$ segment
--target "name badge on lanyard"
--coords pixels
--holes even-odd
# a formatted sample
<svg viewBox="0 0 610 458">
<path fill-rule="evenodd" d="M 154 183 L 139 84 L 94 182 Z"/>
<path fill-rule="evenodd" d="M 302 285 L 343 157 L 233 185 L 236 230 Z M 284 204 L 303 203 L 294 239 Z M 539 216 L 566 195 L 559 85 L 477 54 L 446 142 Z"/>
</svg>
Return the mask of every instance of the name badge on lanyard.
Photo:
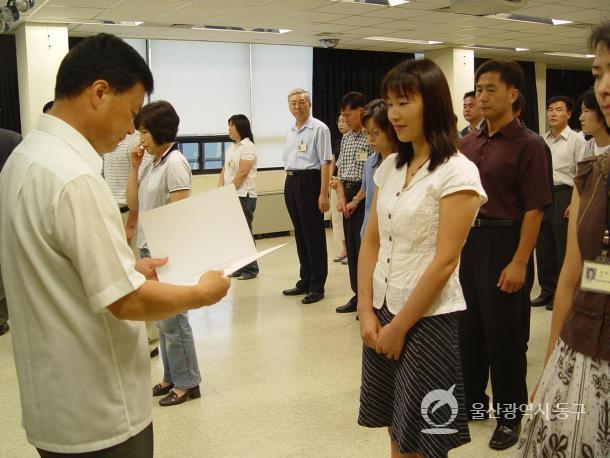
<svg viewBox="0 0 610 458">
<path fill-rule="evenodd" d="M 594 261 L 590 260 L 584 260 L 581 279 L 581 290 L 605 294 L 610 294 L 610 260 L 608 253 L 610 246 L 610 173 L 606 181 L 606 196 L 607 202 L 606 227 L 602 241 L 602 249 L 601 253 Z"/>
</svg>

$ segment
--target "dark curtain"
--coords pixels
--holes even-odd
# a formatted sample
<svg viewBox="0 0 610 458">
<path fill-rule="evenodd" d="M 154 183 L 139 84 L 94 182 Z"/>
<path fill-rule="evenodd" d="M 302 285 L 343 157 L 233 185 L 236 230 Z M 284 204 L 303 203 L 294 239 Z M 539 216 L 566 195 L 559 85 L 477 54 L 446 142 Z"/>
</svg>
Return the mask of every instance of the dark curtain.
<svg viewBox="0 0 610 458">
<path fill-rule="evenodd" d="M 579 96 L 593 85 L 594 80 L 590 71 L 563 70 L 559 69 L 547 69 L 546 73 L 547 95 L 547 100 L 554 96 L 561 95 L 567 96 L 573 99 L 575 104 Z M 580 123 L 578 119 L 580 115 L 580 107 L 576 105 L 569 121 L 570 128 L 580 130 Z"/>
<path fill-rule="evenodd" d="M 523 61 L 517 61 L 524 73 L 524 80 L 521 92 L 525 98 L 525 105 L 522 109 L 521 119 L 527 127 L 536 132 L 539 133 L 539 129 L 538 125 L 539 121 L 537 101 L 536 77 L 535 72 L 535 65 L 533 62 Z M 483 63 L 489 59 L 479 58 L 475 58 L 475 71 Z"/>
<path fill-rule="evenodd" d="M 399 53 L 313 48 L 313 87 L 312 94 L 313 116 L 323 122 L 330 128 L 333 144 L 339 137 L 336 121 L 339 111 L 338 104 L 345 93 L 352 91 L 360 91 L 370 100 L 379 97 L 380 85 L 385 74 L 393 67 L 402 61 L 415 58 L 413 53 Z"/>
<path fill-rule="evenodd" d="M 21 133 L 19 96 L 16 49 L 15 35 L 0 34 L 0 56 L 2 56 L 2 63 L 0 66 L 0 128 L 3 128 Z"/>
</svg>

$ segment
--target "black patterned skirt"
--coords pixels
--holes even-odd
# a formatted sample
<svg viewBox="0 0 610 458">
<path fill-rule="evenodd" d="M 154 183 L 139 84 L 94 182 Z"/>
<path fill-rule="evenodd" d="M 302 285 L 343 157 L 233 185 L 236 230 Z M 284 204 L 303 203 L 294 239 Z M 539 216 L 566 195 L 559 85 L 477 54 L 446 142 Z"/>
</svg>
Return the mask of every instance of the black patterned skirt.
<svg viewBox="0 0 610 458">
<path fill-rule="evenodd" d="M 579 457 L 587 458 L 610 457 L 610 365 L 608 361 L 591 358 L 575 351 L 564 342 L 560 338 L 543 373 L 535 398 L 524 418 L 527 422 L 519 440 L 519 457 Z"/>
<path fill-rule="evenodd" d="M 445 457 L 450 450 L 470 441 L 466 412 L 464 388 L 459 354 L 457 312 L 421 318 L 406 335 L 402 354 L 398 361 L 391 360 L 364 345 L 363 347 L 359 424 L 368 427 L 392 427 L 392 437 L 401 453 L 418 453 L 427 458 Z M 381 310 L 374 309 L 382 327 L 394 318 L 385 305 Z"/>
</svg>

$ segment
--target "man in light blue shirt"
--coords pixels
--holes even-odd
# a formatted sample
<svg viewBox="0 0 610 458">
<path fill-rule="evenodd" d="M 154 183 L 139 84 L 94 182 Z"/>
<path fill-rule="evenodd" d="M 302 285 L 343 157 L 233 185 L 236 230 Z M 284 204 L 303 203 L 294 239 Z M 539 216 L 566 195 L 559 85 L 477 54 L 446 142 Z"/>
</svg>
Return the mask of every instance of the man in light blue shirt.
<svg viewBox="0 0 610 458">
<path fill-rule="evenodd" d="M 300 278 L 295 287 L 283 291 L 284 295 L 292 296 L 306 294 L 301 303 L 307 304 L 316 302 L 324 298 L 324 287 L 328 272 L 327 250 L 324 223 L 324 214 L 328 209 L 329 164 L 332 156 L 330 132 L 325 124 L 311 116 L 311 99 L 309 93 L 302 89 L 295 89 L 288 94 L 289 110 L 296 120 L 288 132 L 283 159 L 287 175 L 284 189 L 286 205 L 294 227 L 300 267 Z"/>
</svg>

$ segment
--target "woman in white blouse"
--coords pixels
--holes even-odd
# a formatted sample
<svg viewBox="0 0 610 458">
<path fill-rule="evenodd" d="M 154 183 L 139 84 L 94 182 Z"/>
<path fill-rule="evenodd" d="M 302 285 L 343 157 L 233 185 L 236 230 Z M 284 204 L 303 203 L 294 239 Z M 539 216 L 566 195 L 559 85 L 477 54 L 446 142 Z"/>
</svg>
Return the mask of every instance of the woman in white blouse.
<svg viewBox="0 0 610 458">
<path fill-rule="evenodd" d="M 593 137 L 584 144 L 584 150 L 581 156 L 583 159 L 591 156 L 600 155 L 610 151 L 610 127 L 606 124 L 604 116 L 596 100 L 594 90 L 591 88 L 579 96 L 578 104 L 581 108 L 581 114 L 579 118 L 583 134 Z"/>
<path fill-rule="evenodd" d="M 256 150 L 249 120 L 244 114 L 238 114 L 230 117 L 228 121 L 229 135 L 233 142 L 225 153 L 224 165 L 219 176 L 218 186 L 224 186 L 232 183 L 235 187 L 248 225 L 252 233 L 252 224 L 257 198 L 255 183 L 257 169 L 256 165 L 257 159 Z M 229 276 L 236 277 L 240 280 L 254 279 L 259 273 L 258 261 L 254 261 Z"/>
<path fill-rule="evenodd" d="M 374 176 L 377 191 L 360 251 L 358 270 L 358 309 L 363 347 L 362 377 L 359 424 L 369 427 L 389 427 L 392 456 L 446 456 L 449 450 L 470 441 L 458 344 L 458 312 L 466 308 L 456 269 L 465 240 L 479 208 L 487 200 L 476 166 L 457 150 L 458 137 L 449 87 L 441 69 L 429 59 L 402 62 L 386 75 L 382 84 L 382 96 L 388 104 L 388 116 L 399 144 L 398 152 L 389 156 L 379 167 Z"/>
</svg>

